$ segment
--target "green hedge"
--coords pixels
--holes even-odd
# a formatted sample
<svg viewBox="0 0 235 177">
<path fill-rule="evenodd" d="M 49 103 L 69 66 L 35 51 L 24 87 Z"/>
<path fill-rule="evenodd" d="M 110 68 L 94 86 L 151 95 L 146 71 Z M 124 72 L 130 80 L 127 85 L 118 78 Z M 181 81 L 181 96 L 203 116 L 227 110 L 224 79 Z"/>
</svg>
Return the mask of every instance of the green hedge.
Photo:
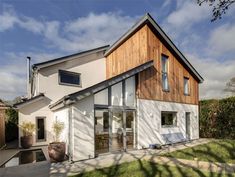
<svg viewBox="0 0 235 177">
<path fill-rule="evenodd" d="M 5 134 L 6 142 L 8 142 L 18 138 L 18 113 L 15 109 L 11 108 L 7 109 L 5 113 L 6 113 L 5 128 Z"/>
<path fill-rule="evenodd" d="M 214 99 L 210 100 L 206 100 L 200 101 L 200 137 L 209 138 L 220 138 L 235 139 L 235 97 L 230 97 L 225 99 L 217 100 Z"/>
</svg>

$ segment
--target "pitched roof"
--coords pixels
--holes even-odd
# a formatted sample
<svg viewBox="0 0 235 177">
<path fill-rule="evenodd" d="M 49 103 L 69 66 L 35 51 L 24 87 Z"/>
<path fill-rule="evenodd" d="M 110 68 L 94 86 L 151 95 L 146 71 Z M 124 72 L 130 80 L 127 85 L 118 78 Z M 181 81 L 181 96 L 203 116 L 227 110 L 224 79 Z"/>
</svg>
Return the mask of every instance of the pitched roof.
<svg viewBox="0 0 235 177">
<path fill-rule="evenodd" d="M 146 24 L 148 24 L 154 32 L 160 36 L 165 42 L 167 46 L 169 46 L 172 51 L 177 55 L 184 65 L 186 65 L 193 74 L 199 81 L 199 82 L 203 82 L 204 79 L 202 77 L 190 63 L 186 58 L 175 45 L 172 41 L 151 16 L 148 12 L 147 14 L 142 17 L 135 25 L 122 36 L 111 46 L 109 48 L 105 53 L 104 56 L 108 56 L 111 53 L 117 48 L 131 36 L 142 27 Z"/>
<path fill-rule="evenodd" d="M 105 45 L 105 46 L 100 47 L 85 51 L 84 51 L 70 55 L 61 57 L 59 58 L 54 59 L 43 62 L 37 63 L 32 66 L 34 70 L 35 69 L 38 69 L 49 66 L 60 63 L 66 61 L 73 59 L 76 57 L 80 57 L 88 55 L 99 52 L 104 51 L 106 51 L 108 49 L 109 45 Z"/>
<path fill-rule="evenodd" d="M 6 109 L 10 108 L 10 106 L 6 104 L 1 100 L 0 101 L 0 109 Z"/>
<path fill-rule="evenodd" d="M 40 100 L 45 97 L 43 93 L 40 93 L 40 94 L 29 99 L 24 100 L 21 102 L 14 104 L 14 107 L 17 108 L 18 108 L 27 104 Z"/>
<path fill-rule="evenodd" d="M 127 71 L 111 78 L 103 81 L 92 86 L 77 92 L 65 96 L 53 104 L 49 106 L 50 109 L 55 110 L 60 108 L 66 105 L 71 104 L 84 98 L 102 90 L 117 83 L 134 75 L 152 66 L 153 66 L 153 60 L 151 60 L 134 68 Z"/>
</svg>

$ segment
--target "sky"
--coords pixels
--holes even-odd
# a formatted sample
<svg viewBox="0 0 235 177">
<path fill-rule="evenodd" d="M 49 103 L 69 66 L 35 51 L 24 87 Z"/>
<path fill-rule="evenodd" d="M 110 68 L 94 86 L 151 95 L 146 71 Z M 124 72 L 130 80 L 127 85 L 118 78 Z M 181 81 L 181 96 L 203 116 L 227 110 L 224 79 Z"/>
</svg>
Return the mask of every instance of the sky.
<svg viewBox="0 0 235 177">
<path fill-rule="evenodd" d="M 26 56 L 31 56 L 33 63 L 40 62 L 71 54 L 101 46 L 113 43 L 147 12 L 151 15 L 172 40 L 175 44 L 203 77 L 204 81 L 200 86 L 200 99 L 219 98 L 227 96 L 229 94 L 223 91 L 227 82 L 233 77 L 235 77 L 235 4 L 231 6 L 227 12 L 221 19 L 214 22 L 210 21 L 212 17 L 212 7 L 205 4 L 201 6 L 197 5 L 196 0 L 89 0 L 0 0 L 0 98 L 10 100 L 18 96 L 24 96 L 26 93 Z"/>
</svg>

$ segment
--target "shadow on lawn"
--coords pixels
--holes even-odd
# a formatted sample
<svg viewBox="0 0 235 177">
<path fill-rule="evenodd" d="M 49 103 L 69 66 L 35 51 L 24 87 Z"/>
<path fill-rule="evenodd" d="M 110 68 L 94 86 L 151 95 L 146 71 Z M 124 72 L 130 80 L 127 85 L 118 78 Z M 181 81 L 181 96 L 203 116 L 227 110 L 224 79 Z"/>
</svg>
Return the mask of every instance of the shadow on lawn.
<svg viewBox="0 0 235 177">
<path fill-rule="evenodd" d="M 77 162 L 72 165 L 68 163 L 60 166 L 55 166 L 54 169 L 50 168 L 55 171 L 50 174 L 58 174 L 61 176 L 67 176 L 68 172 L 81 173 L 73 176 L 76 177 L 81 177 L 88 176 L 89 174 L 93 175 L 92 171 L 91 173 L 86 174 L 83 167 L 87 167 L 91 169 L 96 169 L 97 176 L 112 177 L 116 177 L 124 175 L 127 176 L 133 176 L 137 170 L 138 176 L 154 177 L 155 176 L 177 176 L 187 176 L 194 177 L 192 176 L 207 177 L 205 176 L 214 177 L 220 177 L 224 175 L 220 174 L 216 174 L 212 172 L 207 172 L 210 173 L 206 175 L 199 169 L 195 168 L 189 164 L 185 164 L 175 158 L 170 161 L 178 165 L 173 168 L 166 163 L 165 165 L 159 165 L 153 161 L 158 158 L 161 151 L 159 151 L 152 153 L 148 151 L 143 151 L 140 153 L 124 153 L 114 154 L 110 156 L 107 156 L 108 160 L 112 162 L 111 166 L 106 168 L 102 168 L 99 157 L 91 160 L 92 161 L 86 160 Z M 214 161 L 222 163 L 226 163 L 226 158 L 222 158 L 222 156 L 218 153 L 214 152 L 210 145 L 206 144 L 200 145 L 204 148 L 192 147 L 190 152 L 186 149 L 177 151 L 187 156 L 190 156 L 192 160 L 196 157 L 200 160 L 203 160 L 196 156 L 204 155 L 208 158 L 208 161 Z M 226 149 L 227 153 L 228 153 L 230 158 L 235 160 L 234 155 L 235 144 L 231 142 L 224 143 L 219 141 L 212 142 L 217 145 L 218 149 Z M 130 164 L 128 164 L 124 154 L 129 154 L 134 162 Z M 175 152 L 166 154 L 169 157 L 175 157 L 174 155 L 170 156 Z M 229 177 L 235 177 L 231 174 L 225 175 Z M 105 156 L 101 156 L 101 159 L 106 158 Z M 150 154 L 152 158 L 147 158 Z"/>
<path fill-rule="evenodd" d="M 228 160 L 230 163 L 234 163 L 235 161 L 235 144 L 228 140 L 227 141 L 225 140 L 221 141 L 220 140 L 216 141 L 212 141 L 213 145 L 209 143 L 209 144 L 200 145 L 198 146 L 185 149 L 176 151 L 174 152 L 165 154 L 165 156 L 176 158 L 181 158 L 188 157 L 185 159 L 189 159 L 194 160 L 194 158 L 198 158 L 198 160 L 204 161 L 215 162 L 224 163 L 228 163 Z"/>
<path fill-rule="evenodd" d="M 145 154 L 141 157 L 133 154 L 129 154 L 135 159 L 136 159 L 135 163 L 137 163 L 137 168 L 131 169 L 128 168 L 128 164 L 124 163 L 124 167 L 126 164 L 126 168 L 123 169 L 123 165 L 118 165 L 118 164 L 122 159 L 123 155 L 122 154 L 119 158 L 115 158 L 113 166 L 107 168 L 99 169 L 95 171 L 99 174 L 96 176 L 100 176 L 115 177 L 123 175 L 128 176 L 127 174 L 132 175 L 134 175 L 130 172 L 136 172 L 137 169 L 139 171 L 138 176 L 154 177 L 155 176 L 170 176 L 168 177 L 175 176 L 175 175 L 184 177 L 187 176 L 194 177 L 192 176 L 207 177 L 220 177 L 224 175 L 220 174 L 216 174 L 212 172 L 209 172 L 209 176 L 208 174 L 206 175 L 199 170 L 201 169 L 191 168 L 190 164 L 186 166 L 183 163 L 176 159 L 172 160 L 173 161 L 180 165 L 175 166 L 174 171 L 171 166 L 165 165 L 159 165 L 156 163 L 154 163 L 154 159 L 157 155 L 153 154 L 149 161 L 142 160 L 147 155 Z M 89 176 L 85 173 L 81 173 L 81 174 L 76 175 L 73 177 L 80 177 Z M 189 167 L 194 174 L 191 174 L 190 171 L 184 170 Z M 231 174 L 227 174 L 226 176 L 231 177 L 235 177 Z M 94 168 L 96 168 L 98 164 L 91 166 Z M 213 156 L 215 159 L 216 154 L 210 153 L 214 155 Z M 206 150 L 210 151 L 210 147 Z M 185 169 L 181 167 L 186 167 Z M 219 157 L 216 158 L 219 159 Z"/>
</svg>

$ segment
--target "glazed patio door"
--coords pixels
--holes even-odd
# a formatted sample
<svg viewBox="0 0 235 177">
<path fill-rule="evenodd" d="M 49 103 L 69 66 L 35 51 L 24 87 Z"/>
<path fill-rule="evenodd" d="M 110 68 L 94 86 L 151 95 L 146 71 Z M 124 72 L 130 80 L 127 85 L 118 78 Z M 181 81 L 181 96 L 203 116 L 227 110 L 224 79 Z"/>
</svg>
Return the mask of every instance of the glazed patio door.
<svg viewBox="0 0 235 177">
<path fill-rule="evenodd" d="M 110 135 L 110 151 L 118 151 L 122 150 L 133 149 L 135 145 L 135 134 L 136 130 L 135 125 L 136 125 L 135 120 L 135 111 L 131 111 L 127 110 L 128 111 L 113 111 L 111 112 Z"/>
<path fill-rule="evenodd" d="M 119 151 L 124 151 L 129 149 L 133 149 L 135 145 L 136 138 L 135 131 L 136 133 L 135 111 L 133 110 L 118 110 L 98 109 L 96 110 L 95 111 L 95 148 L 96 154 Z"/>
<path fill-rule="evenodd" d="M 124 129 L 123 112 L 121 111 L 112 111 L 111 113 L 110 130 L 110 151 L 119 151 L 124 150 L 124 139 L 125 133 Z"/>
</svg>

